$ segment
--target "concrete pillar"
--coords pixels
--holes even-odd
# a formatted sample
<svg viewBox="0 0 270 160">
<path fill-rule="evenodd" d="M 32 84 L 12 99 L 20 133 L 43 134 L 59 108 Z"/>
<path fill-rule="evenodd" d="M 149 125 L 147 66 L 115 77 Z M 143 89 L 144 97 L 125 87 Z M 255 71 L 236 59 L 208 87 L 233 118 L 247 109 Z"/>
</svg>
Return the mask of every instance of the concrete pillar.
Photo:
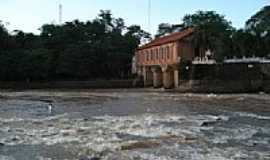
<svg viewBox="0 0 270 160">
<path fill-rule="evenodd" d="M 177 88 L 179 87 L 179 67 L 180 69 L 179 65 L 176 65 L 176 64 L 172 66 L 173 71 L 174 83 L 174 87 Z"/>
<path fill-rule="evenodd" d="M 162 73 L 161 68 L 155 67 L 152 68 L 153 76 L 153 84 L 154 88 L 158 88 L 162 87 L 163 81 L 163 77 Z"/>
<path fill-rule="evenodd" d="M 179 71 L 180 70 L 176 69 L 174 71 L 174 87 L 177 88 L 179 87 Z"/>
<path fill-rule="evenodd" d="M 169 67 L 165 66 L 167 67 L 162 68 L 163 74 L 163 85 L 165 89 L 170 89 L 174 87 L 174 74 L 173 70 Z"/>
<path fill-rule="evenodd" d="M 144 67 L 143 70 L 144 86 L 146 87 L 153 86 L 153 73 L 149 67 Z"/>
</svg>

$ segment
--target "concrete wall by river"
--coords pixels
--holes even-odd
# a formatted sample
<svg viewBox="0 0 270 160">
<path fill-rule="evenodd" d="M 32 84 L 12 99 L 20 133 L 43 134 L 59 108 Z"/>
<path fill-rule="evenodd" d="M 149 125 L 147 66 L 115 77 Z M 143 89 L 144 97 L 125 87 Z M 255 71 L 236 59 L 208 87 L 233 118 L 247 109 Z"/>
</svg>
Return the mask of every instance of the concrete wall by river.
<svg viewBox="0 0 270 160">
<path fill-rule="evenodd" d="M 183 92 L 223 93 L 236 93 L 263 92 L 270 93 L 270 64 L 248 63 L 238 64 L 240 63 L 230 63 L 228 64 L 200 65 L 190 65 L 189 67 L 183 66 L 180 68 L 179 77 L 179 88 L 175 89 L 176 91 Z M 143 87 L 141 86 L 134 86 L 133 84 L 134 80 L 130 79 L 131 80 L 105 80 L 83 81 L 63 81 L 41 82 L 0 82 L 0 88 L 3 89 L 79 89 L 112 88 L 128 88 Z"/>
<path fill-rule="evenodd" d="M 250 63 L 229 63 L 227 64 L 217 64 L 207 65 L 203 64 L 199 65 L 191 65 L 187 71 L 184 67 L 179 74 L 181 75 L 182 72 L 182 78 L 180 75 L 180 86 L 177 90 L 184 92 L 210 92 L 227 93 L 231 93 L 261 92 L 270 92 L 270 64 Z"/>
<path fill-rule="evenodd" d="M 133 87 L 132 84 L 133 80 L 94 80 L 90 81 L 65 81 L 37 82 L 0 82 L 0 88 L 5 89 L 78 89 L 101 88 L 99 89 L 106 88 L 129 88 Z"/>
</svg>

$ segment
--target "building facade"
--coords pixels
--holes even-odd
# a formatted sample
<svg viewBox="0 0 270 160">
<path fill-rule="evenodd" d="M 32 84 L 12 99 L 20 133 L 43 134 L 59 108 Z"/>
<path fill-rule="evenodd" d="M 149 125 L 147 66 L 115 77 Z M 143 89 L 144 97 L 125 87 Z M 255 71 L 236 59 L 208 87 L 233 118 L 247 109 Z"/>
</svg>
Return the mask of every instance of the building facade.
<svg viewBox="0 0 270 160">
<path fill-rule="evenodd" d="M 148 87 L 152 86 L 156 88 L 162 87 L 167 88 L 176 88 L 180 85 L 179 83 L 179 79 L 181 75 L 179 72 L 180 64 L 184 61 L 188 61 L 192 62 L 195 59 L 200 59 L 200 57 L 205 57 L 200 50 L 201 49 L 196 49 L 192 42 L 192 38 L 194 30 L 190 28 L 180 32 L 174 33 L 170 35 L 155 39 L 149 43 L 142 46 L 137 49 L 135 55 L 135 61 L 136 71 L 138 76 L 142 77 L 144 84 L 144 86 Z"/>
</svg>

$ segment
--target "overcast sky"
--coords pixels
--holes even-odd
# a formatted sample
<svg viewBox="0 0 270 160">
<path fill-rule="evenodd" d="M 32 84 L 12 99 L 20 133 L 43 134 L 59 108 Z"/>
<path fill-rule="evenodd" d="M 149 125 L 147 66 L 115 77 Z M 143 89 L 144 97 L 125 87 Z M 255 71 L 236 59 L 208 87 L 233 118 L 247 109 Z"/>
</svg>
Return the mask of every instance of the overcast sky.
<svg viewBox="0 0 270 160">
<path fill-rule="evenodd" d="M 193 13 L 198 10 L 214 10 L 221 14 L 226 15 L 226 18 L 232 22 L 233 26 L 238 28 L 243 27 L 246 20 L 252 15 L 266 5 L 270 5 L 270 0 L 184 0 L 152 0 L 151 15 L 151 29 L 149 29 L 147 14 L 148 4 L 148 0 L 0 0 L 0 21 L 9 22 L 7 28 L 11 31 L 17 29 L 29 32 L 39 33 L 38 29 L 45 23 L 58 23 L 58 7 L 60 3 L 63 5 L 63 21 L 70 21 L 76 19 L 83 20 L 81 21 L 91 20 L 96 17 L 100 10 L 111 10 L 114 16 L 123 18 L 127 25 L 135 24 L 139 24 L 146 30 L 155 33 L 159 24 L 163 22 L 175 23 L 179 23 L 184 15 L 188 13 Z"/>
</svg>

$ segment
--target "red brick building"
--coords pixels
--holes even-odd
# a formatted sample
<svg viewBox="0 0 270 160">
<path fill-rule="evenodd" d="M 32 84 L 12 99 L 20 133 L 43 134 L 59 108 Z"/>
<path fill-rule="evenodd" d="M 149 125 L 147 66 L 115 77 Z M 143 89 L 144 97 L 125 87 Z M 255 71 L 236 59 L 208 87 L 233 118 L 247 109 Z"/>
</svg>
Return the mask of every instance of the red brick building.
<svg viewBox="0 0 270 160">
<path fill-rule="evenodd" d="M 170 35 L 155 39 L 149 43 L 142 46 L 137 49 L 135 55 L 135 59 L 136 71 L 138 75 L 143 77 L 144 83 L 145 86 L 149 86 L 169 88 L 179 87 L 179 76 L 182 76 L 179 73 L 179 66 L 182 61 L 193 61 L 197 57 L 204 57 L 201 51 L 195 48 L 192 42 L 192 37 L 194 30 L 190 28 Z"/>
</svg>

